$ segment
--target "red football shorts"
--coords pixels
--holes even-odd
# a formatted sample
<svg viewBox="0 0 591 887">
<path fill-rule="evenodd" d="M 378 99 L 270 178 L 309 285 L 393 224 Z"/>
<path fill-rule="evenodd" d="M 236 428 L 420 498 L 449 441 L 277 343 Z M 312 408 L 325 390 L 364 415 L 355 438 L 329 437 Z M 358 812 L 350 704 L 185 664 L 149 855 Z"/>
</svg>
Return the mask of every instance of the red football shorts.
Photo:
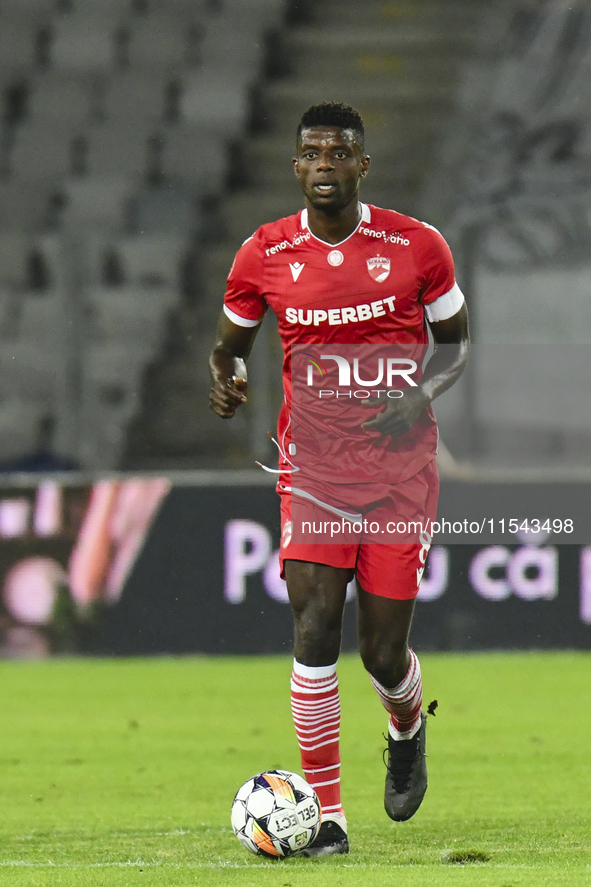
<svg viewBox="0 0 591 887">
<path fill-rule="evenodd" d="M 366 592 L 390 599 L 404 600 L 416 597 L 431 541 L 431 526 L 436 517 L 439 487 L 436 463 L 434 459 L 415 475 L 400 484 L 328 485 L 315 487 L 313 498 L 305 500 L 295 492 L 298 488 L 295 476 L 293 486 L 287 489 L 280 484 L 282 538 L 280 548 L 281 577 L 285 579 L 284 566 L 285 560 L 298 560 L 354 570 L 358 583 Z M 302 516 L 309 534 L 294 532 L 294 520 L 303 526 Z M 412 534 L 401 532 L 412 525 Z M 402 539 L 397 543 L 388 541 L 395 538 Z"/>
</svg>

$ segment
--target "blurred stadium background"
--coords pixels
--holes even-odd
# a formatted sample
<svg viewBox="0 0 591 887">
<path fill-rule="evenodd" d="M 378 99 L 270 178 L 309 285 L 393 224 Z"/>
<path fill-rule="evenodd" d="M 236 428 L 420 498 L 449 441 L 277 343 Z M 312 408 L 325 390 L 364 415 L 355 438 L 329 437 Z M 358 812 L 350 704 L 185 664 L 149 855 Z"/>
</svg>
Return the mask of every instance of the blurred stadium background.
<svg viewBox="0 0 591 887">
<path fill-rule="evenodd" d="M 257 225 L 301 208 L 301 196 L 290 166 L 295 128 L 302 111 L 315 100 L 338 99 L 357 106 L 365 119 L 372 170 L 362 193 L 364 200 L 415 215 L 437 226 L 452 245 L 473 321 L 475 355 L 465 379 L 435 405 L 444 441 L 452 456 L 441 469 L 461 480 L 588 481 L 591 464 L 591 414 L 588 346 L 591 334 L 591 10 L 584 0 L 365 0 L 92 0 L 0 0 L 0 463 L 6 495 L 0 508 L 0 534 L 9 540 L 54 539 L 51 558 L 66 568 L 93 477 L 110 472 L 173 472 L 179 485 L 214 483 L 201 469 L 249 470 L 255 458 L 269 458 L 267 431 L 273 430 L 280 397 L 280 350 L 270 317 L 266 321 L 251 360 L 252 393 L 248 409 L 226 424 L 208 410 L 207 356 L 213 341 L 227 273 L 236 249 Z M 255 531 L 242 537 L 243 559 L 256 550 L 242 577 L 264 572 L 272 551 Z M 265 522 L 242 505 L 253 478 L 228 473 L 226 483 L 244 482 L 225 518 Z M 468 647 L 473 618 L 458 616 L 439 646 Z M 551 598 L 559 579 L 534 589 L 525 566 L 523 599 Z M 570 577 L 591 573 L 591 558 L 583 549 L 568 568 Z M 585 609 L 585 632 L 576 643 L 587 645 L 591 612 Z M 283 593 L 272 577 L 260 594 Z M 491 601 L 513 593 L 497 585 Z M 29 479 L 31 471 L 44 473 L 39 488 Z M 212 494 L 199 513 L 206 523 Z M 66 581 L 52 570 L 51 587 Z"/>
<path fill-rule="evenodd" d="M 0 464 L 28 468 L 35 454 L 49 466 L 94 469 L 249 467 L 265 452 L 280 396 L 279 351 L 270 321 L 253 356 L 252 406 L 232 423 L 221 423 L 207 411 L 206 357 L 212 343 L 226 276 L 235 250 L 257 225 L 298 209 L 302 201 L 290 165 L 296 121 L 309 103 L 328 97 L 358 105 L 366 121 L 373 166 L 363 199 L 416 215 L 438 226 L 455 248 L 460 282 L 469 295 L 476 343 L 499 344 L 561 345 L 562 360 L 590 339 L 591 152 L 591 11 L 584 1 L 372 0 L 368 2 L 285 0 L 1 0 L 0 13 Z M 539 367 L 521 369 L 518 386 L 498 372 L 475 371 L 439 404 L 444 438 L 453 454 L 481 467 L 526 465 L 557 469 L 590 463 L 591 419 L 585 388 L 556 359 L 541 402 Z M 568 385 L 569 398 L 586 397 L 578 414 L 559 406 L 561 385 Z"/>
</svg>

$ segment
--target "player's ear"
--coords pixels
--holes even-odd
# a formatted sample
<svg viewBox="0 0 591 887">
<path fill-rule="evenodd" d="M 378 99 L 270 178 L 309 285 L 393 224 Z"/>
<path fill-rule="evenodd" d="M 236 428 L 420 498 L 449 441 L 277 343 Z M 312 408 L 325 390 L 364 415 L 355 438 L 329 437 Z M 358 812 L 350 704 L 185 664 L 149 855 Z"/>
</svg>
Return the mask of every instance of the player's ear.
<svg viewBox="0 0 591 887">
<path fill-rule="evenodd" d="M 299 166 L 298 157 L 294 156 L 292 159 L 294 170 L 294 172 L 297 178 L 299 175 Z"/>
<path fill-rule="evenodd" d="M 360 174 L 363 179 L 367 176 L 371 162 L 371 159 L 369 155 L 363 155 L 361 163 L 361 170 Z"/>
</svg>

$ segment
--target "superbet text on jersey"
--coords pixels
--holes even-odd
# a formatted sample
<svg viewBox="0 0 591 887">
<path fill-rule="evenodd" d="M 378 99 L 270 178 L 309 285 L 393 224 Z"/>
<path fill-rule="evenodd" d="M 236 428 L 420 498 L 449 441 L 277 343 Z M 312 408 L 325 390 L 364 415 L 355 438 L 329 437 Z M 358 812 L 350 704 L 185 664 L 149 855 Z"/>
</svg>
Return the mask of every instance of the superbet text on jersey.
<svg viewBox="0 0 591 887">
<path fill-rule="evenodd" d="M 446 320 L 458 311 L 464 299 L 456 283 L 451 250 L 435 228 L 397 212 L 362 204 L 362 217 L 355 231 L 339 244 L 329 244 L 315 237 L 308 227 L 306 210 L 261 227 L 239 249 L 228 279 L 223 311 L 235 324 L 256 327 L 269 307 L 276 313 L 284 351 L 283 377 L 285 400 L 278 423 L 281 448 L 286 453 L 289 437 L 292 384 L 292 350 L 293 346 L 381 345 L 393 344 L 418 349 L 420 367 L 428 339 L 425 315 L 432 321 Z M 437 442 L 435 421 L 430 407 L 407 435 L 383 443 L 381 457 L 374 445 L 367 455 L 367 472 L 355 473 L 357 482 L 375 482 L 377 469 L 384 469 L 380 479 L 396 483 L 413 475 L 435 456 Z M 333 479 L 342 482 L 342 464 Z M 359 426 L 364 406 L 352 404 L 359 412 Z M 327 403 L 322 405 L 322 412 L 326 416 Z"/>
</svg>

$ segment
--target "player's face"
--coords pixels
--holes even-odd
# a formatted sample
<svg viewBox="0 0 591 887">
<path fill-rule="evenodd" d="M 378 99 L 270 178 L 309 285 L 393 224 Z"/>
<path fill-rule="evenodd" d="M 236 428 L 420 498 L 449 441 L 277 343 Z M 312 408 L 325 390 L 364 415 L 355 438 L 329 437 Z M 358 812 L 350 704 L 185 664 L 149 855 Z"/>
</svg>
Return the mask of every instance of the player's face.
<svg viewBox="0 0 591 887">
<path fill-rule="evenodd" d="M 306 199 L 314 209 L 332 213 L 337 213 L 346 207 L 353 199 L 357 199 L 360 179 L 364 177 L 368 169 L 370 160 L 356 140 L 352 130 L 335 127 L 313 127 L 302 131 L 297 154 L 293 161 L 295 173 L 301 184 Z"/>
</svg>

